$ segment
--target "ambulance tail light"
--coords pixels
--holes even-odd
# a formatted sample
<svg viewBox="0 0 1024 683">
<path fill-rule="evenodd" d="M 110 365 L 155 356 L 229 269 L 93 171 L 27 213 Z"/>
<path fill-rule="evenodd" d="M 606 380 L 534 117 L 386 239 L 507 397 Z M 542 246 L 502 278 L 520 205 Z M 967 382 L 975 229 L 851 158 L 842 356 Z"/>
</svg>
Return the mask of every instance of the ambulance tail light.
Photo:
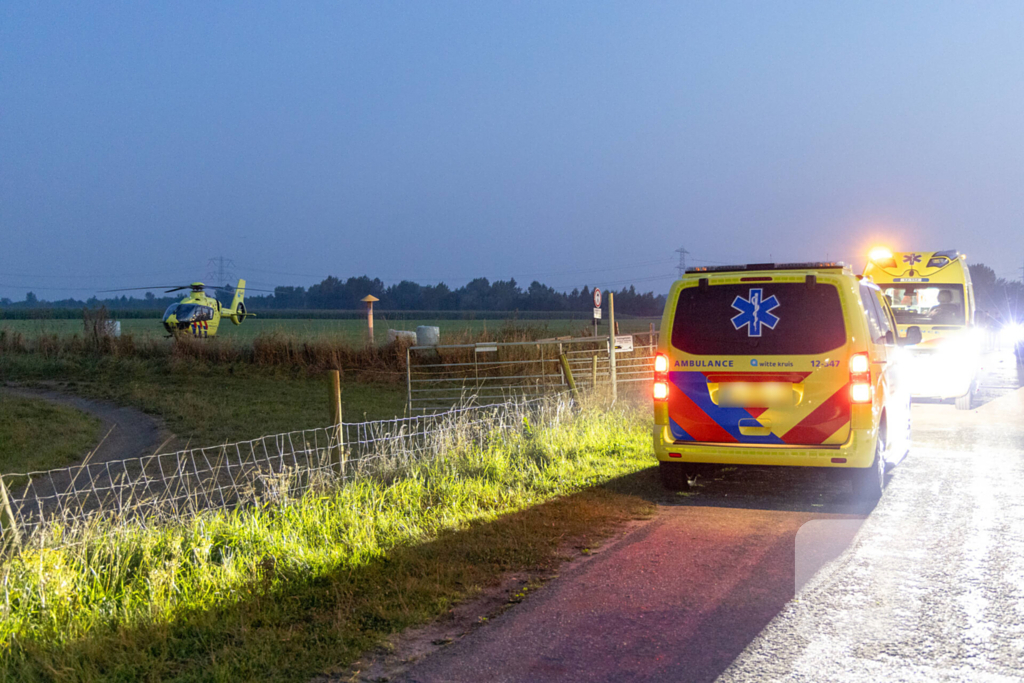
<svg viewBox="0 0 1024 683">
<path fill-rule="evenodd" d="M 653 397 L 655 401 L 664 401 L 668 399 L 668 369 L 669 365 L 668 358 L 665 354 L 659 353 L 655 355 L 654 372 Z"/>
<path fill-rule="evenodd" d="M 870 372 L 870 361 L 866 353 L 858 353 L 851 356 L 849 364 L 850 372 L 850 396 L 852 403 L 859 404 L 872 403 L 872 392 Z"/>
</svg>

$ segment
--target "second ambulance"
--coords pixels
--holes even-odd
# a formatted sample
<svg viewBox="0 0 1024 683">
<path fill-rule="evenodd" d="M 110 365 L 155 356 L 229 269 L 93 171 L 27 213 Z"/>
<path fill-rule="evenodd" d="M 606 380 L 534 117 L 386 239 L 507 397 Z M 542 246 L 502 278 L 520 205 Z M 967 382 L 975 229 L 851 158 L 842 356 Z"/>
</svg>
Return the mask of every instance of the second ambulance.
<svg viewBox="0 0 1024 683">
<path fill-rule="evenodd" d="M 878 285 L 890 305 L 900 332 L 904 335 L 911 326 L 921 329 L 922 343 L 907 347 L 906 369 L 912 397 L 954 401 L 959 410 L 971 409 L 977 387 L 983 341 L 980 332 L 975 325 L 975 299 L 969 271 L 964 256 L 955 251 L 919 252 L 895 252 L 883 247 L 872 249 L 864 275 Z"/>
</svg>

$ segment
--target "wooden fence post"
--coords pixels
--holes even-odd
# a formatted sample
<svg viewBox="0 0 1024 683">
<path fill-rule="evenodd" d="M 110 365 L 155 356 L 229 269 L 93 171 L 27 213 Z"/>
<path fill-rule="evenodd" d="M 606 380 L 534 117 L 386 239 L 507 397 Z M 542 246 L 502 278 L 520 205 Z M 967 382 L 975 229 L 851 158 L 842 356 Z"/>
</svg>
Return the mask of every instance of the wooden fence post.
<svg viewBox="0 0 1024 683">
<path fill-rule="evenodd" d="M 561 353 L 559 356 L 559 360 L 567 382 L 578 407 L 582 407 L 582 404 L 579 393 L 576 386 L 572 372 L 565 354 Z"/>
<path fill-rule="evenodd" d="M 11 507 L 7 489 L 2 477 L 0 477 L 0 527 L 3 533 L 3 546 L 2 550 L 6 552 L 9 549 L 19 550 L 21 543 L 21 537 L 19 528 Z"/>
</svg>

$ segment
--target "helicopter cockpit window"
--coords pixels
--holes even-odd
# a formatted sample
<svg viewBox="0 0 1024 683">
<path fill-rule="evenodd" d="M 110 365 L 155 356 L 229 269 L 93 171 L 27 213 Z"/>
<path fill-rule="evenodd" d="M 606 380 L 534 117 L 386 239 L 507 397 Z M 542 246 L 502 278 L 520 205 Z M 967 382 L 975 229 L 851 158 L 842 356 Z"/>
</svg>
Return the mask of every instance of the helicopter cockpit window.
<svg viewBox="0 0 1024 683">
<path fill-rule="evenodd" d="M 213 319 L 214 315 L 214 311 L 212 307 L 196 304 L 174 304 L 165 311 L 165 321 L 172 313 L 176 316 L 178 323 L 186 323 L 208 321 Z"/>
</svg>

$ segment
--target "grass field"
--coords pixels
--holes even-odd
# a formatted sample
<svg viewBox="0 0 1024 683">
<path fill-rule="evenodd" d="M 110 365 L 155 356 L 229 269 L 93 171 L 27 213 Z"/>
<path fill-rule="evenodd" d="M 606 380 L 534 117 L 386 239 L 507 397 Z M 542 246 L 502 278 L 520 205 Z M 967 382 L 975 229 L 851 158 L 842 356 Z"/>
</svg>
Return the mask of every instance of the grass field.
<svg viewBox="0 0 1024 683">
<path fill-rule="evenodd" d="M 592 548 L 624 521 L 651 513 L 648 492 L 657 490 L 651 466 L 648 410 L 620 405 L 614 412 L 593 407 L 580 415 L 531 422 L 511 414 L 508 429 L 487 439 L 465 438 L 463 446 L 411 467 L 404 476 L 367 479 L 344 487 L 319 490 L 304 497 L 231 512 L 208 513 L 161 527 L 94 528 L 80 544 L 60 549 L 25 550 L 0 568 L 5 592 L 0 608 L 0 679 L 24 681 L 167 681 L 230 680 L 305 681 L 320 673 L 340 670 L 393 633 L 445 614 L 455 604 L 498 582 L 504 573 L 555 569 L 566 550 Z"/>
<path fill-rule="evenodd" d="M 80 457 L 100 440 L 100 421 L 91 416 L 66 406 L 57 406 L 43 400 L 15 397 L 0 392 L 0 473 L 40 471 L 67 465 Z"/>
<path fill-rule="evenodd" d="M 285 369 L 257 368 L 243 364 L 222 365 L 162 359 L 130 359 L 110 357 L 79 359 L 47 359 L 35 354 L 0 355 L 0 380 L 32 384 L 60 382 L 65 391 L 87 397 L 110 400 L 121 405 L 134 406 L 165 420 L 169 429 L 179 437 L 177 445 L 211 445 L 254 438 L 263 435 L 327 425 L 330 421 L 326 376 Z M 342 392 L 343 417 L 346 422 L 389 418 L 403 414 L 405 401 L 404 385 L 398 384 L 363 383 L 345 381 Z M 46 428 L 42 420 L 34 420 L 37 429 Z"/>
<path fill-rule="evenodd" d="M 268 319 L 262 320 L 257 317 L 237 326 L 222 320 L 219 336 L 244 342 L 250 341 L 261 333 L 282 332 L 311 337 L 327 337 L 346 340 L 354 344 L 362 344 L 366 338 L 366 320 Z M 414 331 L 418 325 L 431 325 L 440 327 L 442 343 L 470 334 L 474 335 L 501 329 L 506 322 L 499 320 L 397 320 L 389 323 L 386 316 L 375 316 L 375 340 L 382 343 L 386 340 L 388 328 Z M 20 332 L 28 336 L 37 336 L 41 334 L 67 336 L 83 333 L 82 320 L 45 319 L 41 320 L 0 320 L 0 328 Z M 523 321 L 530 326 L 542 331 L 542 336 L 578 335 L 587 325 L 585 320 L 560 319 Z M 128 319 L 121 321 L 122 333 L 163 338 L 165 334 L 159 320 Z M 660 320 L 652 318 L 627 318 L 619 321 L 620 333 L 648 332 L 652 322 L 658 328 Z M 600 334 L 607 334 L 608 327 L 606 322 L 599 328 Z"/>
</svg>

